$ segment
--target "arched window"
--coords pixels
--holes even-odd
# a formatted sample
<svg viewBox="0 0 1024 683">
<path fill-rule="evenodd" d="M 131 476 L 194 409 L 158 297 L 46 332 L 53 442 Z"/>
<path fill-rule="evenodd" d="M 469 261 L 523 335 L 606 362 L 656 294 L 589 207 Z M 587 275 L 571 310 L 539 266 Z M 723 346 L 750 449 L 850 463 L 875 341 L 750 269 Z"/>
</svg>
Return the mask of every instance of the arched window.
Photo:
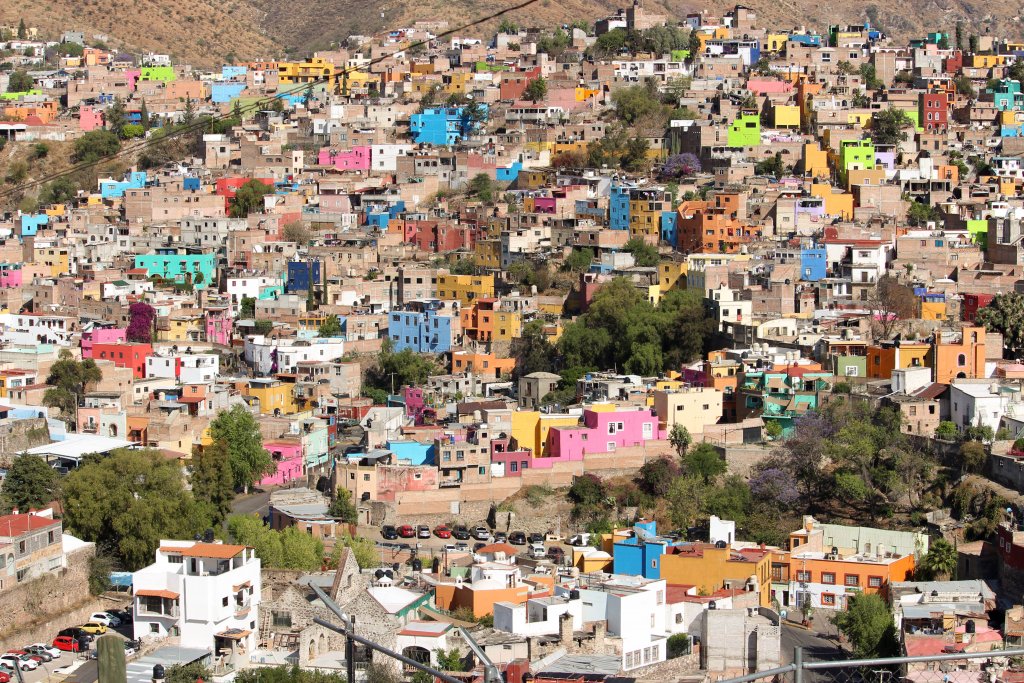
<svg viewBox="0 0 1024 683">
<path fill-rule="evenodd" d="M 957 363 L 958 361 L 958 366 L 962 367 L 966 365 L 966 355 L 964 354 L 960 354 L 959 353 Z"/>
</svg>

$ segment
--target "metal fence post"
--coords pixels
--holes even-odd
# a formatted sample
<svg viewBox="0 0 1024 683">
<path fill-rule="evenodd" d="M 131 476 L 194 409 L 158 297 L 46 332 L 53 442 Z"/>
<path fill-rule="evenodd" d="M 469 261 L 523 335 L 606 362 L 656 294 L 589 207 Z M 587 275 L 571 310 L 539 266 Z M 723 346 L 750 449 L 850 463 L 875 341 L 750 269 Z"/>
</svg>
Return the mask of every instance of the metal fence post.
<svg viewBox="0 0 1024 683">
<path fill-rule="evenodd" d="M 794 646 L 794 657 L 793 661 L 795 666 L 794 673 L 794 683 L 803 683 L 803 648 L 800 646 Z"/>
<path fill-rule="evenodd" d="M 355 643 L 351 636 L 354 632 L 354 623 L 355 619 L 354 615 L 349 615 L 351 622 L 347 629 L 346 627 L 345 642 L 346 670 L 347 676 L 347 683 L 355 683 Z"/>
</svg>

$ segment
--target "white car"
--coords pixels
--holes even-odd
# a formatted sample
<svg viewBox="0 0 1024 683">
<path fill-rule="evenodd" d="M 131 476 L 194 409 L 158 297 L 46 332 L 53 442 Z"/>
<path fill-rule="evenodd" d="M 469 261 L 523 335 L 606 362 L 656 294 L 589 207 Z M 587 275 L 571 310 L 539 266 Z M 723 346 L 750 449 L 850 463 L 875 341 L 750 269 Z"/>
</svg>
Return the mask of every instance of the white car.
<svg viewBox="0 0 1024 683">
<path fill-rule="evenodd" d="M 90 615 L 87 621 L 99 623 L 109 628 L 117 627 L 120 623 L 120 620 L 105 612 L 98 612 Z"/>
<path fill-rule="evenodd" d="M 542 559 L 546 557 L 547 551 L 545 547 L 541 544 L 537 543 L 530 546 L 529 551 L 529 557 L 536 559 Z"/>
<path fill-rule="evenodd" d="M 24 671 L 32 671 L 38 668 L 39 663 L 27 655 L 4 654 L 0 656 L 0 662 L 6 662 L 11 669 L 17 667 Z"/>
<path fill-rule="evenodd" d="M 32 652 L 32 650 L 37 650 L 45 652 L 55 659 L 61 657 L 61 650 L 51 645 L 48 645 L 44 643 L 33 643 L 23 648 L 21 648 L 27 652 Z"/>
</svg>

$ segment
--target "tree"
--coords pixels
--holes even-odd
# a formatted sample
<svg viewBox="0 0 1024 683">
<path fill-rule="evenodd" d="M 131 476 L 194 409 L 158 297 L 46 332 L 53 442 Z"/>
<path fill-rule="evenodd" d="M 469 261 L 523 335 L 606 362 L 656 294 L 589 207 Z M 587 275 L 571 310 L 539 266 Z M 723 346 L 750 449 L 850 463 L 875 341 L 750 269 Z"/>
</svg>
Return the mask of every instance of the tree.
<svg viewBox="0 0 1024 683">
<path fill-rule="evenodd" d="M 386 339 L 382 344 L 377 359 L 377 367 L 368 370 L 363 385 L 388 392 L 399 389 L 403 386 L 415 386 L 425 384 L 431 374 L 437 374 L 439 368 L 431 358 L 418 354 L 407 348 L 399 352 L 394 352 L 391 341 Z"/>
<path fill-rule="evenodd" d="M 965 75 L 962 74 L 956 77 L 953 81 L 957 91 L 958 92 L 969 98 L 974 98 L 976 94 L 972 80 Z"/>
<path fill-rule="evenodd" d="M 465 663 L 457 648 L 453 648 L 446 652 L 443 648 L 436 649 L 437 666 L 438 670 L 445 672 L 464 672 L 467 668 Z"/>
<path fill-rule="evenodd" d="M 276 467 L 270 455 L 263 447 L 263 442 L 258 423 L 253 415 L 241 405 L 236 405 L 229 411 L 221 411 L 210 425 L 210 434 L 213 440 L 225 443 L 228 451 L 234 487 L 246 491 L 265 475 L 273 473 Z"/>
<path fill-rule="evenodd" d="M 678 178 L 690 176 L 701 172 L 701 164 L 699 158 L 694 154 L 688 152 L 669 156 L 660 170 L 663 178 Z"/>
<path fill-rule="evenodd" d="M 543 77 L 538 77 L 528 82 L 523 94 L 525 99 L 527 99 L 534 103 L 542 101 L 546 98 L 548 90 L 547 80 Z"/>
<path fill-rule="evenodd" d="M 958 21 L 955 26 L 955 45 L 956 49 L 962 51 L 964 47 L 963 42 L 963 30 L 964 26 L 962 21 Z"/>
<path fill-rule="evenodd" d="M 676 479 L 672 484 L 666 497 L 670 519 L 675 528 L 686 529 L 692 526 L 704 512 L 704 497 L 707 487 L 700 477 L 687 475 Z"/>
<path fill-rule="evenodd" d="M 918 299 L 911 288 L 898 282 L 893 276 L 884 275 L 879 278 L 873 291 L 869 296 L 867 301 L 868 307 L 872 312 L 872 319 L 876 338 L 889 340 L 904 320 L 916 318 L 918 303 Z"/>
<path fill-rule="evenodd" d="M 143 343 L 152 343 L 154 324 L 156 317 L 156 310 L 151 306 L 143 302 L 137 302 L 130 305 L 129 310 L 129 323 L 126 334 L 129 341 Z"/>
<path fill-rule="evenodd" d="M 965 441 L 960 447 L 959 452 L 961 463 L 961 471 L 964 473 L 976 473 L 982 470 L 987 460 L 987 455 L 983 444 L 979 441 Z"/>
<path fill-rule="evenodd" d="M 551 161 L 551 166 L 557 169 L 578 169 L 585 168 L 588 163 L 588 157 L 587 153 L 581 150 L 568 150 L 570 151 L 561 152 L 555 155 Z"/>
<path fill-rule="evenodd" d="M 56 407 L 60 409 L 63 418 L 67 421 L 73 420 L 81 397 L 86 391 L 87 385 L 98 383 L 102 378 L 102 373 L 92 358 L 77 362 L 68 349 L 62 349 L 58 356 L 58 360 L 51 366 L 46 382 L 50 387 L 43 395 L 43 404 L 49 407 Z"/>
<path fill-rule="evenodd" d="M 647 243 L 642 237 L 631 237 L 624 246 L 623 250 L 633 255 L 636 266 L 645 267 L 657 266 L 660 260 L 659 253 L 657 247 Z"/>
<path fill-rule="evenodd" d="M 978 35 L 969 35 L 969 52 L 972 54 L 978 54 L 979 52 L 980 41 Z"/>
<path fill-rule="evenodd" d="M 84 134 L 74 142 L 72 159 L 76 163 L 94 163 L 102 159 L 117 153 L 120 148 L 120 142 L 118 138 L 113 132 L 106 130 L 94 130 Z"/>
<path fill-rule="evenodd" d="M 89 589 L 90 594 L 96 596 L 101 595 L 111 588 L 111 583 L 110 576 L 115 566 L 113 560 L 109 555 L 101 554 L 95 554 L 89 558 L 89 573 L 88 577 Z"/>
<path fill-rule="evenodd" d="M 912 121 L 902 109 L 890 108 L 876 112 L 873 114 L 870 131 L 873 141 L 879 145 L 895 145 L 907 139 L 907 134 L 904 129 L 913 125 Z"/>
<path fill-rule="evenodd" d="M 755 164 L 755 174 L 760 175 L 773 176 L 778 179 L 781 179 L 785 173 L 785 166 L 782 160 L 781 153 L 776 154 Z"/>
<path fill-rule="evenodd" d="M 28 37 L 28 33 L 27 28 L 25 22 L 23 18 L 21 18 L 18 25 L 17 32 L 17 36 L 19 40 L 23 40 Z"/>
<path fill-rule="evenodd" d="M 945 539 L 941 538 L 931 542 L 928 552 L 923 559 L 922 566 L 931 580 L 949 580 L 957 569 L 958 557 L 956 548 Z"/>
<path fill-rule="evenodd" d="M 232 515 L 227 518 L 228 530 L 236 542 L 253 547 L 263 566 L 267 568 L 286 569 L 296 569 L 308 571 L 319 570 L 323 563 L 324 549 L 321 541 L 292 526 L 279 531 L 270 528 L 255 516 L 239 515 Z"/>
<path fill-rule="evenodd" d="M 145 134 L 145 128 L 140 124 L 126 124 L 122 127 L 120 137 L 123 139 L 131 139 L 143 137 Z"/>
<path fill-rule="evenodd" d="M 143 98 L 141 102 L 140 111 L 140 124 L 147 133 L 150 129 L 152 124 L 150 115 L 145 98 Z"/>
<path fill-rule="evenodd" d="M 342 333 L 342 327 L 337 315 L 331 314 L 326 317 L 324 321 L 320 326 L 318 332 L 318 337 L 339 337 Z"/>
<path fill-rule="evenodd" d="M 727 466 L 725 461 L 715 448 L 708 443 L 702 442 L 683 457 L 683 469 L 687 475 L 700 477 L 705 484 L 709 484 L 719 476 L 725 473 Z"/>
<path fill-rule="evenodd" d="M 231 217 L 238 218 L 246 217 L 251 213 L 263 207 L 264 197 L 274 191 L 274 187 L 252 178 L 238 188 L 229 205 L 229 213 Z"/>
<path fill-rule="evenodd" d="M 250 319 L 255 317 L 255 306 L 257 300 L 253 297 L 242 297 L 240 304 L 240 316 L 243 318 L 248 318 Z"/>
<path fill-rule="evenodd" d="M 59 478 L 57 472 L 41 458 L 34 455 L 24 454 L 15 457 L 4 478 L 0 492 L 0 506 L 6 514 L 15 509 L 23 512 L 44 507 L 59 497 Z"/>
<path fill-rule="evenodd" d="M 107 128 L 120 139 L 125 139 L 124 128 L 128 124 L 127 114 L 123 102 L 119 97 L 115 97 L 112 103 L 104 113 L 104 118 Z"/>
<path fill-rule="evenodd" d="M 852 645 L 855 658 L 876 658 L 897 656 L 899 649 L 892 613 L 879 594 L 858 594 L 848 597 L 848 609 L 844 612 L 837 612 L 831 618 L 832 622 Z"/>
<path fill-rule="evenodd" d="M 310 104 L 314 99 L 314 91 L 313 84 L 309 83 L 304 91 L 303 96 L 303 106 L 307 109 L 309 108 Z"/>
<path fill-rule="evenodd" d="M 638 135 L 632 137 L 627 141 L 625 149 L 620 159 L 620 167 L 626 171 L 636 173 L 646 171 L 650 164 L 648 156 L 648 152 L 650 148 L 650 143 L 646 138 Z"/>
<path fill-rule="evenodd" d="M 643 492 L 650 496 L 658 498 L 666 495 L 672 483 L 680 474 L 680 467 L 666 455 L 648 461 L 637 471 L 637 475 L 634 481 Z"/>
<path fill-rule="evenodd" d="M 519 33 L 519 27 L 515 22 L 506 17 L 502 19 L 502 20 L 498 27 L 498 32 L 503 34 L 514 35 Z"/>
<path fill-rule="evenodd" d="M 555 368 L 554 363 L 555 350 L 543 332 L 543 321 L 535 320 L 524 325 L 521 336 L 512 340 L 509 354 L 516 362 L 513 372 L 513 380 L 517 381 L 520 377 L 536 372 L 553 372 Z"/>
<path fill-rule="evenodd" d="M 479 173 L 470 180 L 468 188 L 468 193 L 483 202 L 489 204 L 493 202 L 495 198 L 496 186 L 494 181 L 487 173 Z"/>
<path fill-rule="evenodd" d="M 955 441 L 959 435 L 959 431 L 955 422 L 949 421 L 941 421 L 938 426 L 935 432 L 935 438 L 950 441 Z"/>
<path fill-rule="evenodd" d="M 948 36 L 947 37 L 944 33 L 939 39 L 937 43 L 937 47 L 941 50 L 948 50 L 950 47 Z"/>
<path fill-rule="evenodd" d="M 577 519 L 592 519 L 602 515 L 602 506 L 607 496 L 607 488 L 604 482 L 595 475 L 587 473 L 574 478 L 567 495 L 568 499 L 573 505 L 572 516 Z"/>
<path fill-rule="evenodd" d="M 358 536 L 353 537 L 344 530 L 337 539 L 331 560 L 336 568 L 338 564 L 342 549 L 347 548 L 352 552 L 360 569 L 374 568 L 381 565 L 381 557 L 378 549 L 371 539 Z"/>
<path fill-rule="evenodd" d="M 574 248 L 570 254 L 563 263 L 562 268 L 564 270 L 578 273 L 588 271 L 594 259 L 594 253 L 592 249 L 588 247 L 582 248 Z"/>
<path fill-rule="evenodd" d="M 908 222 L 913 226 L 923 226 L 930 222 L 934 222 L 939 220 L 940 216 L 938 209 L 930 205 L 916 201 L 913 201 L 910 206 L 907 213 Z"/>
<path fill-rule="evenodd" d="M 764 429 L 765 436 L 774 441 L 780 438 L 783 434 L 783 428 L 778 420 L 765 420 Z"/>
<path fill-rule="evenodd" d="M 228 515 L 235 491 L 229 451 L 224 442 L 215 441 L 207 447 L 193 449 L 190 480 L 193 496 L 199 502 L 209 504 L 209 514 L 214 524 L 220 524 Z"/>
<path fill-rule="evenodd" d="M 330 516 L 335 517 L 346 523 L 351 524 L 357 523 L 357 507 L 353 504 L 351 493 L 345 488 L 339 488 L 327 511 Z"/>
<path fill-rule="evenodd" d="M 10 73 L 7 91 L 13 93 L 27 92 L 34 88 L 34 80 L 26 71 L 21 70 Z"/>
<path fill-rule="evenodd" d="M 282 236 L 286 242 L 293 242 L 301 245 L 305 245 L 309 243 L 311 236 L 309 229 L 300 221 L 293 221 L 282 227 Z"/>
<path fill-rule="evenodd" d="M 644 85 L 636 85 L 616 90 L 612 93 L 612 102 L 619 119 L 632 126 L 642 119 L 655 116 L 667 118 L 667 112 L 656 92 Z"/>
<path fill-rule="evenodd" d="M 675 449 L 680 458 L 684 457 L 693 441 L 691 434 L 686 427 L 678 423 L 673 425 L 669 435 L 669 442 Z"/>
<path fill-rule="evenodd" d="M 68 532 L 83 539 L 113 550 L 126 570 L 134 571 L 150 563 L 161 538 L 190 538 L 208 528 L 211 523 L 204 506 L 197 504 L 191 493 L 184 489 L 179 464 L 150 449 L 116 449 L 103 458 L 87 459 L 82 465 L 67 475 L 63 482 L 64 527 Z"/>
<path fill-rule="evenodd" d="M 1004 347 L 1004 357 L 1011 359 L 1024 359 L 1024 295 L 1014 292 L 996 295 L 989 304 L 979 310 L 976 316 L 976 323 L 983 325 L 988 331 L 997 332 L 1003 335 Z"/>
</svg>

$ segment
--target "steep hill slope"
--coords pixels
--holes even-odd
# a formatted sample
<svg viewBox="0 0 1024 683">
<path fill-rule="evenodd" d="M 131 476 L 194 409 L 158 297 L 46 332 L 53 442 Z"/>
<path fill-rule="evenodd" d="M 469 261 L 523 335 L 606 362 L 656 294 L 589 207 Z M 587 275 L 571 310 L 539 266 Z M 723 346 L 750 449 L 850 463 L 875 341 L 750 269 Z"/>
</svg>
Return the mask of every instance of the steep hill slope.
<svg viewBox="0 0 1024 683">
<path fill-rule="evenodd" d="M 0 20 L 15 23 L 22 17 L 55 37 L 60 30 L 72 28 L 109 36 L 111 46 L 173 53 L 177 58 L 199 65 L 217 64 L 231 54 L 240 60 L 281 55 L 286 48 L 299 55 L 343 40 L 352 33 L 366 34 L 423 20 L 447 20 L 453 28 L 519 3 L 515 0 L 376 0 L 138 0 L 128 4 L 117 0 L 54 0 L 46 4 L 29 0 L 8 0 L 0 5 Z M 758 12 L 759 25 L 786 28 L 802 26 L 824 32 L 829 24 L 869 21 L 899 40 L 937 30 L 952 32 L 958 21 L 964 21 L 964 34 L 997 35 L 1018 38 L 1024 35 L 1020 17 L 1024 12 L 1021 0 L 985 4 L 980 0 L 845 0 L 828 4 L 814 0 L 746 0 L 742 3 Z M 508 14 L 517 23 L 528 26 L 552 26 L 579 19 L 591 22 L 632 0 L 540 0 L 528 8 Z M 688 12 L 705 9 L 718 14 L 736 3 L 728 0 L 646 0 L 647 9 L 681 18 Z M 495 30 L 497 19 L 479 25 L 467 34 L 485 35 Z"/>
</svg>

